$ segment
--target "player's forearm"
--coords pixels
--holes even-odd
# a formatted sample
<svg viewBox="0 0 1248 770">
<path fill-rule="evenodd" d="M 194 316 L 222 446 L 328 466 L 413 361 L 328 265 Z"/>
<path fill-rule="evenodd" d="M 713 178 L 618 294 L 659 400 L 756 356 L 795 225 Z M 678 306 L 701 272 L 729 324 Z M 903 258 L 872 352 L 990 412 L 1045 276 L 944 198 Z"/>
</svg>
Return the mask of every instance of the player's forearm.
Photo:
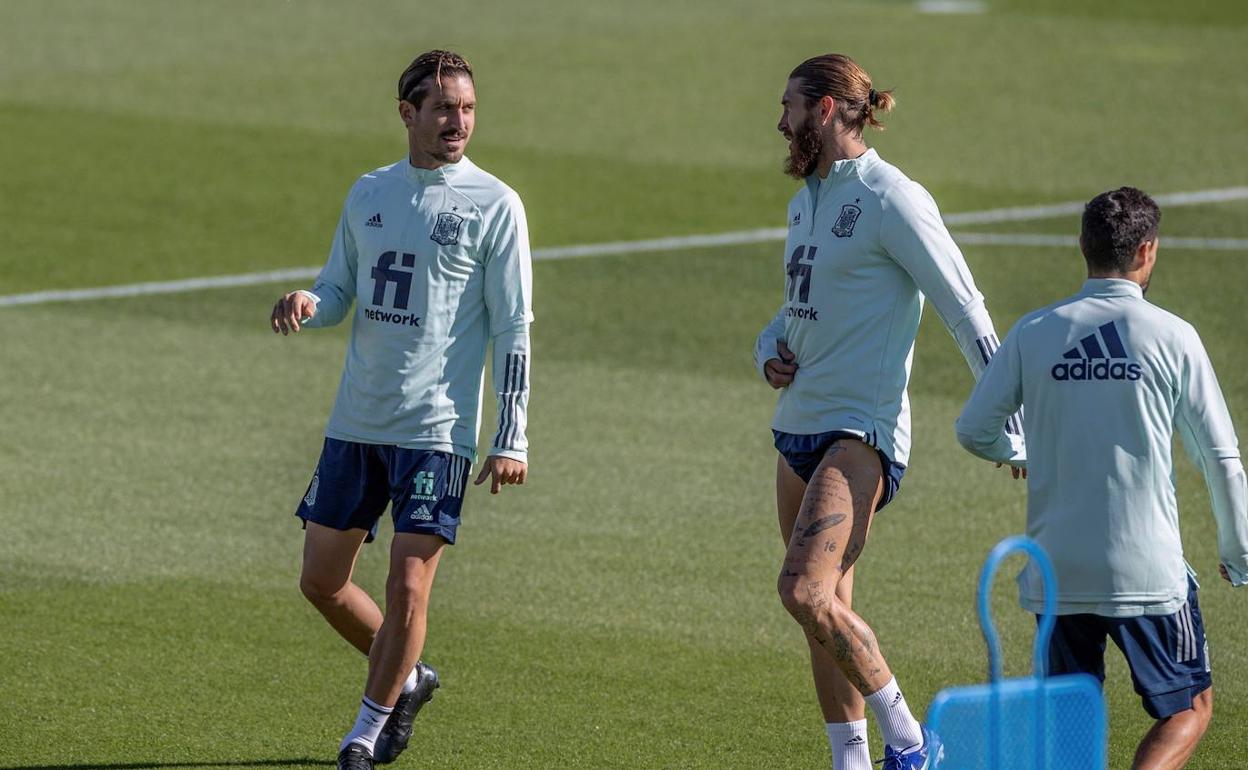
<svg viewBox="0 0 1248 770">
<path fill-rule="evenodd" d="M 977 297 L 949 318 L 941 317 L 956 342 L 976 380 L 981 377 L 992 356 L 1000 346 L 993 324 L 981 297 Z"/>
<path fill-rule="evenodd" d="M 1021 437 L 1007 433 L 1005 429 L 1021 402 L 1021 391 L 1016 364 L 1016 348 L 1011 345 L 999 354 L 977 383 L 955 423 L 955 430 L 959 443 L 974 455 L 993 462 L 1006 463 L 1016 467 L 1025 467 L 1026 460 L 1025 447 Z"/>
<path fill-rule="evenodd" d="M 777 346 L 778 341 L 783 338 L 784 330 L 784 311 L 782 307 L 781 309 L 761 332 L 756 341 L 754 352 L 754 362 L 757 371 L 765 377 L 764 367 L 768 360 L 778 357 Z"/>
<path fill-rule="evenodd" d="M 489 454 L 527 462 L 527 413 L 529 389 L 530 337 L 527 323 L 520 323 L 493 336 L 493 379 L 497 405 L 496 431 L 491 442 Z"/>
<path fill-rule="evenodd" d="M 1000 347 L 1000 343 L 982 297 L 977 296 L 963 308 L 955 319 L 945 319 L 950 332 L 957 343 L 976 381 L 982 377 L 989 363 Z M 1010 448 L 1012 455 L 1021 451 L 1023 427 L 1021 410 L 1007 418 L 1000 429 L 1004 435 L 1003 439 Z"/>
<path fill-rule="evenodd" d="M 351 300 L 338 288 L 326 283 L 317 283 L 312 290 L 300 290 L 300 292 L 311 298 L 316 304 L 316 313 L 302 325 L 308 328 L 321 328 L 336 325 L 344 319 L 351 306 Z"/>
<path fill-rule="evenodd" d="M 1208 356 L 1198 336 L 1192 329 L 1185 350 L 1187 358 L 1182 393 L 1178 406 L 1175 422 L 1185 448 L 1204 476 L 1218 530 L 1219 556 L 1235 586 L 1248 584 L 1248 487 L 1237 438 L 1225 400 Z"/>
<path fill-rule="evenodd" d="M 992 462 L 1009 464 L 1021 467 L 1026 463 L 1018 445 L 1017 447 L 1004 432 L 1005 420 L 972 422 L 964 412 L 955 423 L 955 431 L 959 442 L 967 451 L 976 456 Z"/>
</svg>

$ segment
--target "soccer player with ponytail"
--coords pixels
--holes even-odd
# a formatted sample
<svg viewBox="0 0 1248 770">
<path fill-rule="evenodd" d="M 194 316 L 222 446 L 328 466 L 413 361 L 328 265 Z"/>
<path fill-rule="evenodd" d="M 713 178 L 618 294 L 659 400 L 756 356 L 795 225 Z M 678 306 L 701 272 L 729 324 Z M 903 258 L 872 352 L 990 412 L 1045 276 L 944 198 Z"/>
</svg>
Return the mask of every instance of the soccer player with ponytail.
<svg viewBox="0 0 1248 770">
<path fill-rule="evenodd" d="M 958 344 L 977 379 L 998 346 L 993 325 L 967 266 L 928 192 L 864 144 L 864 127 L 883 128 L 878 117 L 894 107 L 892 92 L 875 88 L 869 75 L 847 55 L 829 54 L 804 61 L 789 75 L 778 129 L 790 142 L 785 172 L 804 183 L 789 205 L 783 305 L 756 341 L 755 360 L 759 372 L 780 395 L 772 425 L 777 451 L 777 500 L 781 531 L 788 545 L 777 586 L 783 605 L 806 632 L 815 684 L 837 770 L 868 770 L 872 765 L 867 747 L 865 713 L 869 706 L 885 740 L 884 770 L 931 770 L 940 759 L 940 739 L 923 728 L 913 716 L 869 625 L 851 608 L 854 565 L 863 550 L 876 513 L 895 496 L 910 456 L 910 414 L 906 387 L 923 303 L 926 296 Z M 1003 428 L 1015 463 L 1024 460 L 1020 418 L 1015 416 Z"/>
</svg>

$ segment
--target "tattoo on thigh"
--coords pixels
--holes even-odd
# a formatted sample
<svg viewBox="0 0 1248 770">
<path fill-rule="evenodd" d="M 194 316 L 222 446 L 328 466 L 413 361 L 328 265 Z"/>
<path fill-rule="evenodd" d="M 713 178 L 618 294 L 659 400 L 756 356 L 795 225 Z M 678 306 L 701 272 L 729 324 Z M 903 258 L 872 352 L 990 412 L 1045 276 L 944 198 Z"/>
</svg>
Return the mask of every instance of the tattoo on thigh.
<svg viewBox="0 0 1248 770">
<path fill-rule="evenodd" d="M 818 519 L 808 526 L 796 539 L 797 546 L 804 546 L 806 538 L 811 537 L 832 527 L 839 525 L 847 518 L 845 514 L 834 514 Z"/>
<path fill-rule="evenodd" d="M 783 561 L 783 565 L 786 570 L 799 574 L 807 565 L 809 560 L 803 555 L 787 555 Z"/>
</svg>

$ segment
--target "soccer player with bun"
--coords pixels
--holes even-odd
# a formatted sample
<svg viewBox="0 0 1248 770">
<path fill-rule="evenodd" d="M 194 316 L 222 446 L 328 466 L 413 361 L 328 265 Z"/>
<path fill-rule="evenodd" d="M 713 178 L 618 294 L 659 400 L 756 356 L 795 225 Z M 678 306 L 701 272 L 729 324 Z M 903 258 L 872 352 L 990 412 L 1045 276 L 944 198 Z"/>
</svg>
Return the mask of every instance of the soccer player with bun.
<svg viewBox="0 0 1248 770">
<path fill-rule="evenodd" d="M 1125 187 L 1097 195 L 1085 208 L 1079 242 L 1089 275 L 1078 294 L 1024 316 L 1011 330 L 955 424 L 959 440 L 971 453 L 1000 463 L 1011 450 L 997 439 L 1003 421 L 1023 403 L 1029 420 L 1027 534 L 1048 551 L 1057 575 L 1058 618 L 1048 653 L 1050 674 L 1087 673 L 1103 682 L 1106 637 L 1121 649 L 1146 712 L 1156 720 L 1138 747 L 1133 765 L 1136 770 L 1169 770 L 1184 767 L 1210 723 L 1213 699 L 1210 663 L 1194 573 L 1183 557 L 1173 472 L 1172 443 L 1175 428 L 1207 484 L 1216 522 L 1221 577 L 1237 587 L 1248 584 L 1248 484 L 1227 406 L 1201 339 L 1190 324 L 1145 300 L 1157 256 L 1160 209 L 1139 189 Z M 1031 612 L 1043 611 L 1041 577 L 1028 567 L 1020 577 L 1020 604 Z"/>
<path fill-rule="evenodd" d="M 998 345 L 992 323 L 962 255 L 951 238 L 929 193 L 863 143 L 863 127 L 881 127 L 878 116 L 894 107 L 892 92 L 877 90 L 866 72 L 846 55 L 830 54 L 808 59 L 791 72 L 783 96 L 779 131 L 790 141 L 786 172 L 804 183 L 788 206 L 784 305 L 758 338 L 754 357 L 760 373 L 781 393 L 772 424 L 777 451 L 777 498 L 781 532 L 788 545 L 777 587 L 783 604 L 806 633 L 814 678 L 836 770 L 870 770 L 864 711 L 870 706 L 885 740 L 883 770 L 933 768 L 941 755 L 939 738 L 922 728 L 913 716 L 869 625 L 851 608 L 854 564 L 864 549 L 874 516 L 896 493 L 910 455 L 910 415 L 906 390 L 924 296 L 929 299 L 960 347 L 972 372 L 978 377 Z M 1014 462 L 1024 457 L 1020 423 L 1011 417 L 1004 437 Z"/>
<path fill-rule="evenodd" d="M 368 675 L 356 721 L 339 746 L 339 770 L 365 770 L 395 759 L 408 745 L 414 716 L 439 684 L 436 671 L 419 660 L 425 641 L 426 613 L 435 572 L 445 545 L 454 543 L 469 469 L 476 457 L 486 351 L 492 348 L 498 429 L 475 484 L 490 480 L 493 494 L 503 485 L 524 483 L 527 471 L 526 417 L 528 400 L 531 305 L 531 266 L 525 211 L 516 193 L 463 155 L 474 128 L 476 99 L 472 69 L 459 54 L 435 50 L 418 56 L 398 79 L 398 113 L 407 131 L 408 157 L 361 176 L 348 194 L 328 260 L 311 290 L 286 293 L 273 308 L 270 325 L 283 334 L 340 323 L 355 304 L 344 370 L 317 470 L 297 511 L 306 528 L 301 585 L 304 594 L 340 635 L 369 658 Z M 387 504 L 394 523 L 384 615 L 374 600 L 351 579 L 362 544 L 373 539 Z"/>
</svg>

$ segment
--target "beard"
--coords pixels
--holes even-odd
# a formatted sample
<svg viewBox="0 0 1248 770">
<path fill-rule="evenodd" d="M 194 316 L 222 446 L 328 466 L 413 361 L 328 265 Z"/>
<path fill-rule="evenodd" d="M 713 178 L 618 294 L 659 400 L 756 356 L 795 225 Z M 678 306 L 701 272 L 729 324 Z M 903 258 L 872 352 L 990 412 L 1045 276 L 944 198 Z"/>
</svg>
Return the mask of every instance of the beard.
<svg viewBox="0 0 1248 770">
<path fill-rule="evenodd" d="M 815 125 L 813 116 L 808 116 L 807 120 L 799 127 L 790 139 L 791 144 L 789 155 L 784 164 L 784 173 L 801 181 L 815 172 L 823 147 L 823 140 Z"/>
</svg>

